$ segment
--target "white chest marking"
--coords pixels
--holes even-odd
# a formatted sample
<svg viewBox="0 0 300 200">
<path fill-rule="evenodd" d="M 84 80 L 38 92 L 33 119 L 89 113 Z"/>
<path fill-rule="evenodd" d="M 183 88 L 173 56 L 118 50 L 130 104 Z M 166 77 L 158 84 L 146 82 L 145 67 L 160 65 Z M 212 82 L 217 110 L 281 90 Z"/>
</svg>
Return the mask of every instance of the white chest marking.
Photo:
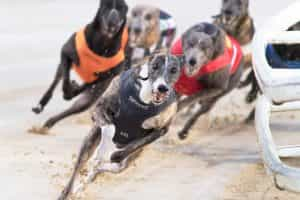
<svg viewBox="0 0 300 200">
<path fill-rule="evenodd" d="M 146 104 L 150 104 L 152 100 L 152 86 L 149 80 L 147 79 L 148 80 L 140 80 L 141 87 L 139 96 L 140 100 L 144 102 Z M 146 64 L 141 67 L 140 76 L 141 77 L 146 79 L 147 78 L 148 78 L 148 65 Z"/>
</svg>

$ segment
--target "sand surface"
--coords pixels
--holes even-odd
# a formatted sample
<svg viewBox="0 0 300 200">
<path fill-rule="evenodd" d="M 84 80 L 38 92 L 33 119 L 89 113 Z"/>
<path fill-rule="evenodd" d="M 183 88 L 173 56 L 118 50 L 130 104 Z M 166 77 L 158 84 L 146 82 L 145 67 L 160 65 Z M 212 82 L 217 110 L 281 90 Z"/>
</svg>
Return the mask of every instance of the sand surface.
<svg viewBox="0 0 300 200">
<path fill-rule="evenodd" d="M 26 131 L 33 126 L 41 124 L 45 119 L 67 107 L 69 103 L 62 101 L 61 95 L 58 91 L 55 97 L 41 116 L 35 116 L 29 111 L 36 102 L 52 79 L 58 59 L 59 49 L 68 36 L 91 19 L 98 1 L 73 1 L 69 0 L 57 1 L 47 1 L 29 0 L 25 2 L 15 1 L 1 2 L 0 15 L 2 19 L 8 19 L 8 23 L 3 23 L 0 28 L 1 55 L 0 68 L 0 175 L 1 199 L 8 200 L 52 200 L 57 198 L 63 186 L 69 178 L 73 162 L 83 138 L 88 132 L 90 128 L 88 113 L 68 119 L 61 123 L 52 130 L 49 135 L 36 135 L 30 134 Z M 241 123 L 254 106 L 243 104 L 245 91 L 236 91 L 219 102 L 209 115 L 202 117 L 192 130 L 189 138 L 183 142 L 178 140 L 175 133 L 181 126 L 183 118 L 179 118 L 167 136 L 148 147 L 143 153 L 126 171 L 117 175 L 107 174 L 98 178 L 95 183 L 90 185 L 83 199 L 90 200 L 148 200 L 152 199 L 163 200 L 223 200 L 261 200 L 289 200 L 300 199 L 300 195 L 279 191 L 275 188 L 270 177 L 266 175 L 260 158 L 254 126 Z M 174 1 L 170 4 L 170 0 L 154 0 L 150 2 L 143 0 L 132 0 L 128 3 L 144 2 L 151 3 L 167 8 L 174 14 L 181 30 L 198 21 L 206 21 L 218 11 L 219 0 L 206 1 L 202 0 Z M 272 124 L 278 144 L 300 143 L 300 137 L 296 134 L 299 128 L 299 114 L 293 114 L 275 116 Z M 261 25 L 266 17 L 277 12 L 283 6 L 291 1 L 251 0 L 251 9 L 257 24 Z M 291 137 L 286 137 L 287 131 Z"/>
</svg>

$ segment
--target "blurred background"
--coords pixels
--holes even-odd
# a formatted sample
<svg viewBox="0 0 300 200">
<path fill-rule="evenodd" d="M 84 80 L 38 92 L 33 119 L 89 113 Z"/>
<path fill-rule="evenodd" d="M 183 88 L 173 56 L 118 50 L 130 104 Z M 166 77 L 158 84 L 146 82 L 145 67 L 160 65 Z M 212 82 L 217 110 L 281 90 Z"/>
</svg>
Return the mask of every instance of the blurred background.
<svg viewBox="0 0 300 200">
<path fill-rule="evenodd" d="M 19 1 L 21 0 L 3 1 L 0 2 L 0 17 L 1 21 L 0 32 L 0 42 L 1 46 L 0 51 L 1 58 L 0 63 L 0 94 L 11 89 L 17 89 L 30 87 L 38 85 L 47 85 L 52 79 L 54 71 L 58 63 L 60 49 L 62 45 L 72 33 L 77 31 L 93 18 L 99 5 L 99 0 L 42 0 L 44 1 L 33 0 Z M 204 21 L 211 21 L 211 16 L 219 12 L 221 0 L 177 0 L 173 1 L 169 0 L 127 0 L 130 6 L 137 4 L 150 4 L 158 6 L 172 14 L 178 23 L 179 31 L 183 31 L 190 26 L 196 23 Z M 275 1 L 269 0 L 250 0 L 251 14 L 254 18 L 257 29 L 266 20 L 268 16 L 273 15 L 294 0 Z"/>
</svg>

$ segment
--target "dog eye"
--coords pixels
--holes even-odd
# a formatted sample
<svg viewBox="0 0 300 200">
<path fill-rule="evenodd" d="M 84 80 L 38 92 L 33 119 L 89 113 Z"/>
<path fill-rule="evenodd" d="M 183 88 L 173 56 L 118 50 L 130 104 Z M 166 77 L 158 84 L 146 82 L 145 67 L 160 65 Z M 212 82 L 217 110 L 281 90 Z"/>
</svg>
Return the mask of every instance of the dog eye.
<svg viewBox="0 0 300 200">
<path fill-rule="evenodd" d="M 154 65 L 153 63 L 152 69 L 155 71 L 159 69 L 159 66 L 156 62 Z"/>
<path fill-rule="evenodd" d="M 176 67 L 172 67 L 170 70 L 170 71 L 172 74 L 176 74 L 178 71 Z"/>
<path fill-rule="evenodd" d="M 149 14 L 148 13 L 145 17 L 146 20 L 150 21 L 152 18 L 153 17 Z"/>
<path fill-rule="evenodd" d="M 191 48 L 195 47 L 195 42 L 190 42 L 189 41 L 188 46 Z"/>
</svg>

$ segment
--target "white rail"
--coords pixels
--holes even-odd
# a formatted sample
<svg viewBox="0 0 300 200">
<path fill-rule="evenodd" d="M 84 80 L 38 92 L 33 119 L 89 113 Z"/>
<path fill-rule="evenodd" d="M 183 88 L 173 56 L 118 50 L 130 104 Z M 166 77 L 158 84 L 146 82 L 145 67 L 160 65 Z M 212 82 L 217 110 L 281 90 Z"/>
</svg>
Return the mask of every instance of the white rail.
<svg viewBox="0 0 300 200">
<path fill-rule="evenodd" d="M 274 142 L 270 127 L 270 116 L 272 112 L 279 112 L 300 110 L 300 69 L 273 69 L 268 63 L 266 59 L 266 46 L 269 44 L 300 44 L 300 31 L 285 31 L 290 27 L 300 21 L 300 2 L 298 1 L 274 17 L 260 30 L 256 34 L 253 44 L 253 58 L 254 70 L 261 89 L 264 94 L 258 99 L 256 111 L 256 129 L 264 163 L 268 171 L 274 178 L 275 183 L 278 188 L 296 192 L 300 192 L 300 169 L 294 167 L 290 167 L 283 163 L 280 158 L 292 157 L 294 158 L 300 156 L 300 146 L 287 146 L 277 147 Z M 281 105 L 274 105 L 273 102 L 282 103 Z"/>
<path fill-rule="evenodd" d="M 278 188 L 284 190 L 289 190 L 295 192 L 300 192 L 300 169 L 290 167 L 281 162 L 280 156 L 285 157 L 295 157 L 299 155 L 299 147 L 293 148 L 282 148 L 278 150 L 274 142 L 272 134 L 269 126 L 270 122 L 270 117 L 272 105 L 268 98 L 263 95 L 259 98 L 256 109 L 256 131 L 257 129 L 259 143 L 262 150 L 262 154 L 264 163 L 268 171 L 274 178 L 275 183 Z"/>
<path fill-rule="evenodd" d="M 283 31 L 281 32 L 275 32 L 271 34 L 268 35 L 268 37 L 267 42 L 273 44 L 300 44 L 300 31 Z"/>
</svg>

